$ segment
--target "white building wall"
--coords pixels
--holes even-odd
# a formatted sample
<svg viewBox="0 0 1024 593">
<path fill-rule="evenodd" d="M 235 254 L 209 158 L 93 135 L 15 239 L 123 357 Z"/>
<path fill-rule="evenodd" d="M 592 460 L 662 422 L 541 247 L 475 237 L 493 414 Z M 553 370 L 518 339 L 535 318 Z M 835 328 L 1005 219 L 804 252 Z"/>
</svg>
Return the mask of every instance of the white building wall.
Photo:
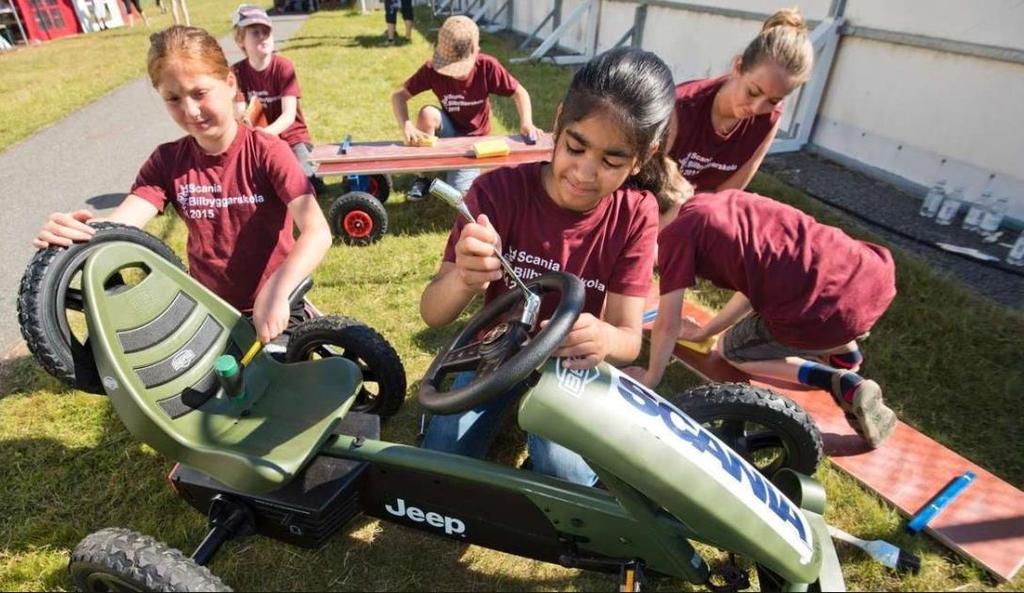
<svg viewBox="0 0 1024 593">
<path fill-rule="evenodd" d="M 1024 39 L 1024 5 L 1018 0 L 847 0 L 845 15 L 854 25 L 981 44 L 1021 49 Z"/>
<path fill-rule="evenodd" d="M 939 176 L 948 179 L 950 186 L 964 186 L 969 199 L 979 194 L 993 173 L 992 190 L 1011 198 L 1012 217 L 1024 220 L 1024 112 L 1020 107 L 1024 91 L 1024 65 L 958 55 L 864 39 L 847 37 L 842 40 L 819 114 L 812 142 L 827 150 L 906 179 L 920 185 L 931 185 Z"/>
</svg>

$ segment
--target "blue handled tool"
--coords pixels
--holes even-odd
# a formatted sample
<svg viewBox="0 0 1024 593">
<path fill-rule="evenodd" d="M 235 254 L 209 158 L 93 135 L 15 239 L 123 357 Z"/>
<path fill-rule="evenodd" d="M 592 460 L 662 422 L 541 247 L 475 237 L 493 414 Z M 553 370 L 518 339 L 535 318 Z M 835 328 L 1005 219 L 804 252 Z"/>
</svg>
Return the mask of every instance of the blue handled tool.
<svg viewBox="0 0 1024 593">
<path fill-rule="evenodd" d="M 343 142 L 341 144 L 338 152 L 342 155 L 347 155 L 350 149 L 351 149 L 352 137 L 351 135 L 347 135 Z"/>
<path fill-rule="evenodd" d="M 953 480 L 915 514 L 909 521 L 906 527 L 907 532 L 916 534 L 926 527 L 943 509 L 951 503 L 969 486 L 974 482 L 976 476 L 973 471 L 968 471 Z"/>
</svg>

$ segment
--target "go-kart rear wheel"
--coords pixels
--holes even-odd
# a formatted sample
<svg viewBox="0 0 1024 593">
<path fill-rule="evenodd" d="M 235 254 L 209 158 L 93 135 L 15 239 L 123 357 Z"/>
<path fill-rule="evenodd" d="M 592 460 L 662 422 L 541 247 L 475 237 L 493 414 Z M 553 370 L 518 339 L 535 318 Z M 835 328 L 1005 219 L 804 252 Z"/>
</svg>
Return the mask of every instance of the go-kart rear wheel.
<svg viewBox="0 0 1024 593">
<path fill-rule="evenodd" d="M 184 265 L 174 252 L 160 240 L 138 228 L 109 222 L 94 222 L 89 224 L 98 230 L 91 240 L 68 247 L 53 246 L 38 251 L 30 262 L 21 280 L 18 301 L 18 318 L 22 334 L 33 356 L 47 372 L 75 389 L 97 394 L 105 393 L 98 374 L 86 333 L 83 313 L 85 304 L 80 285 L 80 273 L 88 256 L 105 243 L 113 241 L 125 241 L 145 246 L 184 270 Z"/>
<path fill-rule="evenodd" d="M 360 412 L 375 414 L 385 418 L 394 415 L 403 403 L 406 393 L 406 379 L 404 367 L 397 353 L 384 337 L 368 326 L 350 318 L 335 316 L 326 316 L 301 323 L 292 331 L 285 356 L 287 362 L 296 362 L 332 356 L 344 356 L 357 364 L 362 373 L 363 384 L 351 409 Z"/>
<path fill-rule="evenodd" d="M 77 590 L 91 592 L 130 591 L 233 591 L 205 567 L 199 565 L 179 551 L 153 538 L 130 530 L 118 528 L 107 528 L 94 533 L 83 539 L 71 553 L 68 570 Z"/>
<path fill-rule="evenodd" d="M 787 468 L 806 475 L 814 474 L 822 455 L 823 447 L 820 433 L 809 415 L 794 403 L 767 389 L 736 383 L 700 385 L 677 396 L 676 402 L 683 411 L 705 427 L 770 478 L 780 469 Z"/>
<path fill-rule="evenodd" d="M 382 204 L 372 195 L 364 192 L 349 192 L 336 199 L 329 209 L 328 218 L 333 234 L 348 245 L 364 246 L 371 244 L 381 239 L 387 231 L 388 221 L 387 213 Z"/>
</svg>

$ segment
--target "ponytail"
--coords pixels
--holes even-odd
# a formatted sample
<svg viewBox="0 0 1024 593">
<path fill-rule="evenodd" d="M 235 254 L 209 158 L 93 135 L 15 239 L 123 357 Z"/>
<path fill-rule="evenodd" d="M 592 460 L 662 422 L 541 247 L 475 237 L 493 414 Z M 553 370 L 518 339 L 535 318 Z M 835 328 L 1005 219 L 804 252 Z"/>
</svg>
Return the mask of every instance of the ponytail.
<svg viewBox="0 0 1024 593">
<path fill-rule="evenodd" d="M 797 7 L 779 10 L 766 20 L 759 35 L 748 44 L 740 59 L 740 72 L 746 72 L 765 61 L 776 64 L 792 76 L 802 80 L 809 78 L 814 59 L 814 51 L 805 20 Z"/>
<path fill-rule="evenodd" d="M 682 175 L 677 164 L 665 154 L 664 148 L 659 147 L 658 151 L 653 154 L 642 165 L 640 171 L 627 182 L 633 187 L 649 191 L 655 195 L 658 205 L 659 213 L 663 214 L 672 208 L 685 202 L 694 194 L 694 188 Z"/>
</svg>

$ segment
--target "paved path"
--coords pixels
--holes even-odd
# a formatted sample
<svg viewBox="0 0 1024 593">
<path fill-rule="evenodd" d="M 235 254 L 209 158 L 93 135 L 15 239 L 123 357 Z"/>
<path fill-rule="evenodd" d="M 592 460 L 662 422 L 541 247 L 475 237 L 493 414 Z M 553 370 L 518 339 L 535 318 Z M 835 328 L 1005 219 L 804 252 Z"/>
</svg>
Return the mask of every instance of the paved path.
<svg viewBox="0 0 1024 593">
<path fill-rule="evenodd" d="M 16 311 L 18 284 L 25 267 L 35 252 L 29 243 L 49 213 L 89 207 L 101 213 L 117 206 L 130 188 L 141 166 L 158 144 L 179 138 L 183 133 L 169 117 L 147 77 L 140 77 L 0 154 L 0 185 L 4 207 L 3 232 L 0 239 L 0 356 L 20 340 Z M 293 35 L 305 21 L 305 15 L 273 17 L 277 42 L 282 43 Z M 220 40 L 231 63 L 242 57 L 230 36 Z"/>
</svg>

